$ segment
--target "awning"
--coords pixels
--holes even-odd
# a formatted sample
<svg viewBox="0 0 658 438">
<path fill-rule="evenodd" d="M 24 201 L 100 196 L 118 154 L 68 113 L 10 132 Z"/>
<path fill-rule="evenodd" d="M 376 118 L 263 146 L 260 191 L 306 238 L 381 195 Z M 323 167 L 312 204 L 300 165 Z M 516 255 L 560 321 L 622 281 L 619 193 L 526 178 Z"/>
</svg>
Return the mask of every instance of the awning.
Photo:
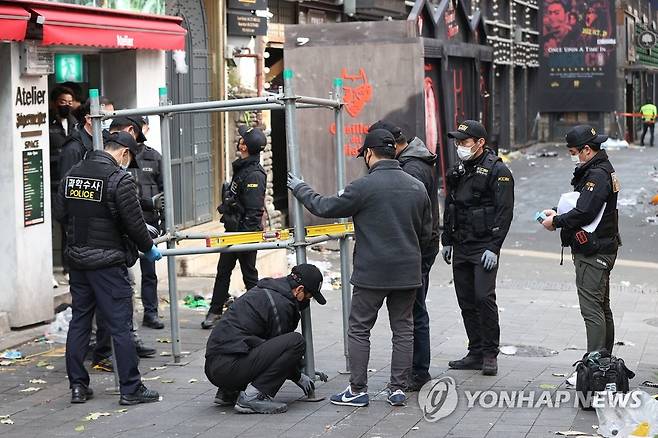
<svg viewBox="0 0 658 438">
<path fill-rule="evenodd" d="M 7 40 L 20 41 L 24 40 L 26 33 L 27 25 L 31 14 L 23 8 L 6 4 L 0 4 L 0 40 Z"/>
<path fill-rule="evenodd" d="M 43 30 L 42 45 L 66 45 L 114 48 L 166 50 L 184 50 L 186 30 L 180 26 L 182 18 L 178 17 L 131 13 L 102 8 L 96 8 L 57 4 L 48 5 L 43 2 L 24 2 L 27 8 L 37 15 L 36 22 L 42 26 Z"/>
</svg>

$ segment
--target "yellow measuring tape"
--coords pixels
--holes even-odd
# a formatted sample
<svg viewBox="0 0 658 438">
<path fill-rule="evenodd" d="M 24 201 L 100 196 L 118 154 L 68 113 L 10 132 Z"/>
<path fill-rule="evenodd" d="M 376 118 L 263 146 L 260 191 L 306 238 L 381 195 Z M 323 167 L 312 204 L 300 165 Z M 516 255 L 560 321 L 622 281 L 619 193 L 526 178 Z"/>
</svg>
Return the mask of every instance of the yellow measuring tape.
<svg viewBox="0 0 658 438">
<path fill-rule="evenodd" d="M 206 248 L 219 247 L 243 244 L 257 243 L 289 240 L 293 234 L 291 229 L 284 229 L 261 232 L 232 233 L 217 237 L 206 238 Z M 337 235 L 353 233 L 354 229 L 353 223 L 350 222 L 346 223 L 342 223 L 323 225 L 309 226 L 305 228 L 307 237 L 314 237 L 328 235 Z"/>
</svg>

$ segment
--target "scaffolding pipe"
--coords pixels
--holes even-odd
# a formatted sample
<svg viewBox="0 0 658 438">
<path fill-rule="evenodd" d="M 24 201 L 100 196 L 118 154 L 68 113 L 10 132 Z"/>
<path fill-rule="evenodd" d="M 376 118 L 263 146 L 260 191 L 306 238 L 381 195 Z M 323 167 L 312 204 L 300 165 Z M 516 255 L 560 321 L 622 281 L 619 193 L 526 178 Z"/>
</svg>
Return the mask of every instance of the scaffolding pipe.
<svg viewBox="0 0 658 438">
<path fill-rule="evenodd" d="M 175 235 L 174 199 L 173 198 L 173 180 L 171 166 L 170 123 L 170 117 L 164 114 L 160 119 L 162 158 L 162 169 L 164 196 L 165 203 L 164 207 L 166 231 L 169 236 Z M 169 290 L 171 338 L 172 344 L 172 352 L 174 363 L 180 363 L 181 359 L 181 348 L 180 331 L 178 313 L 178 300 L 176 266 L 176 258 L 172 256 L 167 258 L 168 288 Z M 168 96 L 166 87 L 159 88 L 159 104 L 163 107 L 168 106 Z M 170 250 L 175 250 L 176 242 L 173 238 L 167 241 L 167 248 Z"/>
<path fill-rule="evenodd" d="M 329 108 L 337 109 L 341 107 L 341 103 L 338 101 L 330 99 L 302 96 L 297 96 L 297 102 L 300 103 L 316 105 Z"/>
<path fill-rule="evenodd" d="M 350 269 L 349 246 L 348 236 L 344 235 L 339 241 L 342 308 L 343 338 L 345 362 L 345 371 L 350 372 L 349 360 L 348 339 L 349 317 L 351 305 Z M 335 142 L 336 148 L 337 188 L 338 194 L 344 190 L 346 183 L 346 169 L 344 145 L 344 127 L 343 106 L 339 105 L 335 110 L 335 117 L 336 131 Z M 343 81 L 339 78 L 334 79 L 334 87 L 333 94 L 339 104 L 342 99 L 342 93 Z M 339 220 L 343 223 L 347 222 L 347 218 L 342 218 Z"/>
<path fill-rule="evenodd" d="M 102 130 L 100 114 L 100 106 L 99 89 L 89 89 L 90 111 L 92 127 L 92 135 L 93 149 L 97 151 L 103 150 Z"/>
<path fill-rule="evenodd" d="M 104 119 L 125 116 L 150 115 L 154 115 L 216 109 L 253 105 L 252 109 L 260 109 L 260 106 L 278 102 L 282 96 L 278 95 L 272 95 L 265 97 L 249 98 L 190 103 L 170 105 L 166 104 L 158 107 L 127 109 L 104 112 L 102 118 Z"/>
<path fill-rule="evenodd" d="M 285 122 L 288 166 L 289 171 L 294 175 L 301 177 L 300 172 L 299 152 L 295 134 L 296 120 L 296 103 L 299 97 L 294 95 L 292 82 L 293 76 L 293 70 L 287 69 L 283 71 L 284 85 Z M 299 265 L 307 262 L 306 251 L 306 247 L 302 245 L 305 239 L 305 231 L 302 205 L 300 201 L 293 196 L 292 199 L 292 216 L 294 227 L 294 233 L 296 264 Z M 305 340 L 305 372 L 312 380 L 315 376 L 314 351 L 313 346 L 311 312 L 311 306 L 307 306 L 301 313 L 302 333 Z"/>
<path fill-rule="evenodd" d="M 285 110 L 283 103 L 271 103 L 273 104 L 258 105 L 256 109 L 253 105 L 249 105 L 239 106 L 227 108 L 220 108 L 214 109 L 185 111 L 185 113 L 197 113 L 220 112 L 243 111 L 249 111 L 254 109 L 263 110 Z M 302 109 L 326 108 L 321 105 L 309 104 L 297 104 L 296 107 Z M 178 112 L 174 112 L 170 114 L 179 114 Z"/>
</svg>

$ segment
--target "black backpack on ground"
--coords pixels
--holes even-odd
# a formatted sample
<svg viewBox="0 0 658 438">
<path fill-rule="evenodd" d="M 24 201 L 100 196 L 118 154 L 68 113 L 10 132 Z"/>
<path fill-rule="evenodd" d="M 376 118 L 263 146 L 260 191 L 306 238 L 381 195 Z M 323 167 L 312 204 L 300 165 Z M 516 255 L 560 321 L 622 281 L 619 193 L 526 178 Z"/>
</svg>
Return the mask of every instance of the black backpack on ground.
<svg viewBox="0 0 658 438">
<path fill-rule="evenodd" d="M 623 360 L 612 355 L 605 349 L 599 351 L 585 354 L 582 360 L 575 363 L 577 373 L 576 390 L 576 394 L 579 399 L 579 404 L 583 409 L 592 410 L 591 403 L 592 398 L 595 392 L 606 391 L 625 393 L 629 392 L 629 379 L 635 378 L 635 373 L 628 369 Z"/>
</svg>

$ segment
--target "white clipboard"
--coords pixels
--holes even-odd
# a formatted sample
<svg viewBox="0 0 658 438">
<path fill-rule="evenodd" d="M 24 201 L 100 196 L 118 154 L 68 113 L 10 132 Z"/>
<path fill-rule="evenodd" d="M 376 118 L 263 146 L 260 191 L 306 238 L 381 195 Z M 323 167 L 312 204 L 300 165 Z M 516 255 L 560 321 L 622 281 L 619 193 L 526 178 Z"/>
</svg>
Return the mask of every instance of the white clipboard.
<svg viewBox="0 0 658 438">
<path fill-rule="evenodd" d="M 576 207 L 577 202 L 579 198 L 580 194 L 579 192 L 569 192 L 561 195 L 558 205 L 557 213 L 558 215 L 566 213 Z M 591 233 L 596 229 L 600 222 L 607 204 L 608 203 L 604 203 L 600 211 L 593 221 L 589 224 L 581 228 L 585 231 Z"/>
</svg>

